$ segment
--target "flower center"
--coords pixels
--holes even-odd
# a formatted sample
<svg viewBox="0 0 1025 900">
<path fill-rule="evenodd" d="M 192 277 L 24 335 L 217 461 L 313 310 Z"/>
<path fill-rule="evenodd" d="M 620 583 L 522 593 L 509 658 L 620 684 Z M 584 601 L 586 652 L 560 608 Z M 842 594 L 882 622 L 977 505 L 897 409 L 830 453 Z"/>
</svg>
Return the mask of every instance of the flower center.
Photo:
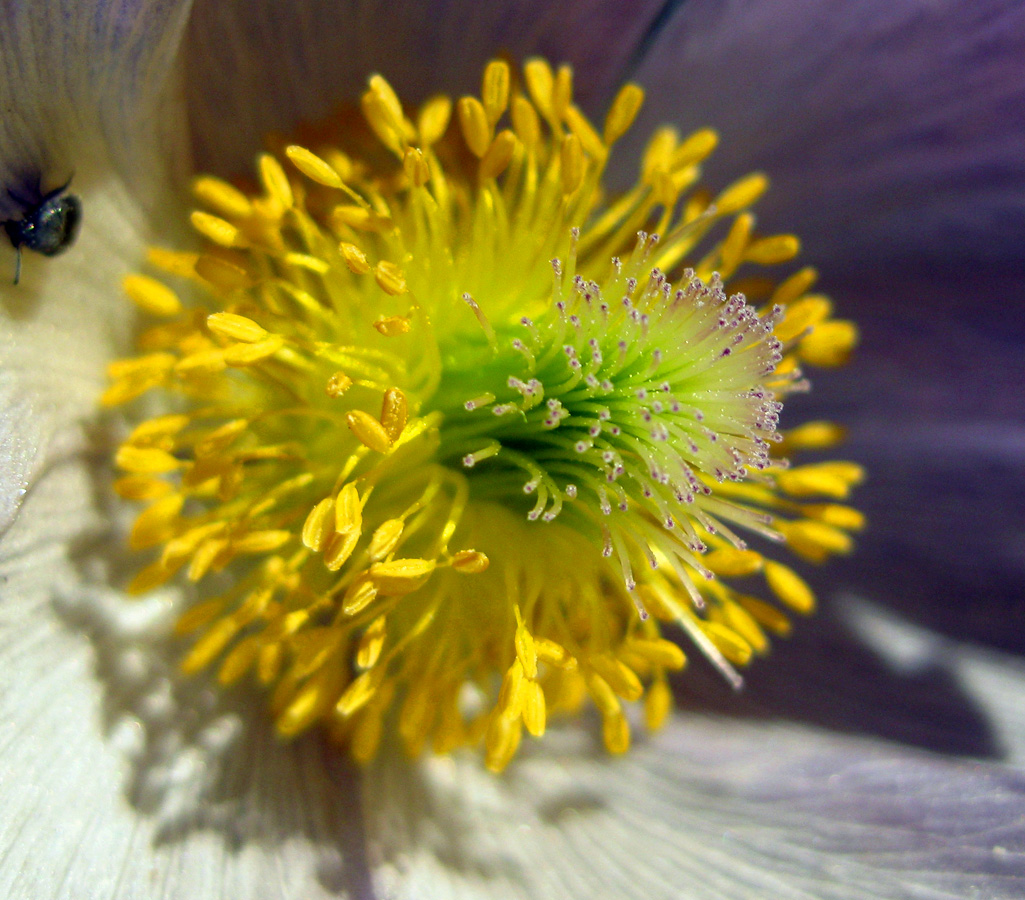
<svg viewBox="0 0 1025 900">
<path fill-rule="evenodd" d="M 663 631 L 680 628 L 729 678 L 790 624 L 780 608 L 726 582 L 760 576 L 782 606 L 808 612 L 815 598 L 796 572 L 746 545 L 744 531 L 766 547 L 781 541 L 812 562 L 848 550 L 862 517 L 839 503 L 862 474 L 855 464 L 834 461 L 789 469 L 777 452 L 832 446 L 837 427 L 815 422 L 784 435 L 776 431 L 783 396 L 808 387 L 798 364 L 839 364 L 855 341 L 853 325 L 831 320 L 829 301 L 807 293 L 815 274 L 804 268 L 778 284 L 759 275 L 738 292 L 737 271 L 789 261 L 798 251 L 793 236 L 756 236 L 749 207 L 767 187 L 763 175 L 750 175 L 713 197 L 695 185 L 716 135 L 703 130 L 682 141 L 668 128 L 651 139 L 636 186 L 610 202 L 601 183 L 611 147 L 630 126 L 643 100 L 639 87 L 623 87 L 599 132 L 572 102 L 571 72 L 531 59 L 519 81 L 504 61 L 487 65 L 479 98 L 434 99 L 411 116 L 382 77 L 374 75 L 362 100 L 363 124 L 345 120 L 258 162 L 261 191 L 251 195 L 210 176 L 198 178 L 192 224 L 207 242 L 199 254 L 152 249 L 149 262 L 166 276 L 130 275 L 125 291 L 141 308 L 165 320 L 140 335 L 138 356 L 112 363 L 105 404 L 124 404 L 150 391 L 162 408 L 135 428 L 117 453 L 119 494 L 147 504 L 129 535 L 133 548 L 158 552 L 129 588 L 145 592 L 184 571 L 188 581 L 217 583 L 179 620 L 179 632 L 197 635 L 181 666 L 190 673 L 213 664 L 223 685 L 250 675 L 267 688 L 277 729 L 291 736 L 319 722 L 361 762 L 372 758 L 383 735 L 396 734 L 411 754 L 483 743 L 487 765 L 498 771 L 512 759 L 524 731 L 540 737 L 549 718 L 595 704 L 608 750 L 622 753 L 631 739 L 624 705 L 643 699 L 647 726 L 659 727 L 672 705 L 667 673 L 684 667 L 684 653 Z"/>
</svg>

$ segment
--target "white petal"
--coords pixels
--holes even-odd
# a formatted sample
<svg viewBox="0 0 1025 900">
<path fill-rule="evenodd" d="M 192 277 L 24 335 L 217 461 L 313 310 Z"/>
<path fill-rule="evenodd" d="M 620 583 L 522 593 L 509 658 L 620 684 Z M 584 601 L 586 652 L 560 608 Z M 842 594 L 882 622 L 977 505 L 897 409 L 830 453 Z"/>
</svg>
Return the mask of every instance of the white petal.
<svg viewBox="0 0 1025 900">
<path fill-rule="evenodd" d="M 294 0 L 284 5 L 274 0 L 253 0 L 244 4 L 197 2 L 188 37 L 188 101 L 199 167 L 231 173 L 248 171 L 268 132 L 293 130 L 299 121 L 320 119 L 343 104 L 356 105 L 369 75 L 379 72 L 391 81 L 404 101 L 418 102 L 434 93 L 478 91 L 483 64 L 501 52 L 518 60 L 539 53 L 555 63 L 571 62 L 575 70 L 575 91 L 584 101 L 604 98 L 617 85 L 624 67 L 640 46 L 663 4 L 654 0 L 636 0 L 627 6 L 592 0 L 519 0 L 502 3 L 459 2 L 425 3 L 415 0 L 388 3 L 366 0 L 340 4 Z"/>
<path fill-rule="evenodd" d="M 275 739 L 260 705 L 251 709 L 243 698 L 212 691 L 199 679 L 180 683 L 172 668 L 180 648 L 167 635 L 173 607 L 167 596 L 133 602 L 88 582 L 105 577 L 93 545 L 68 552 L 70 537 L 106 526 L 92 508 L 93 478 L 79 460 L 53 467 L 27 498 L 23 512 L 8 534 L 0 561 L 0 754 L 0 895 L 8 900 L 107 900 L 265 900 L 359 895 L 361 844 L 352 775 L 336 753 L 313 739 L 286 745 Z M 43 535 L 35 525 L 40 520 L 48 523 Z M 63 599 L 54 607 L 54 589 Z"/>
<path fill-rule="evenodd" d="M 488 775 L 474 759 L 430 759 L 412 767 L 397 758 L 375 765 L 368 779 L 366 804 L 379 892 L 393 898 L 551 898 L 591 896 L 659 900 L 747 900 L 765 897 L 808 900 L 896 900 L 902 898 L 1018 897 L 1025 888 L 1025 778 L 1020 773 L 972 762 L 956 763 L 881 744 L 790 725 L 680 715 L 658 738 L 613 761 L 574 731 L 548 737 L 539 752 L 529 752 L 500 780 Z"/>
<path fill-rule="evenodd" d="M 6 12 L 0 30 L 0 56 L 7 76 L 0 76 L 0 186 L 0 218 L 20 218 L 25 212 L 5 191 L 23 194 L 55 188 L 74 172 L 73 190 L 83 201 L 83 219 L 78 242 L 59 257 L 48 259 L 27 250 L 23 252 L 21 285 L 13 286 L 14 253 L 4 237 L 0 260 L 0 457 L 5 464 L 0 475 L 0 535 L 8 526 L 24 493 L 47 464 L 48 445 L 70 424 L 93 414 L 105 363 L 125 348 L 132 318 L 120 290 L 120 276 L 140 262 L 146 234 L 145 215 L 157 201 L 165 205 L 185 148 L 181 114 L 172 115 L 175 55 L 189 4 L 152 1 L 148 3 L 14 4 Z"/>
<path fill-rule="evenodd" d="M 106 3 L 67 0 L 42 4 L 6 4 L 0 24 L 0 107 L 5 111 L 0 124 L 0 186 L 17 188 L 24 179 L 41 176 L 44 188 L 57 186 L 74 173 L 76 186 L 87 171 L 104 171 L 114 168 L 129 179 L 138 201 L 153 201 L 154 163 L 164 177 L 172 165 L 181 165 L 182 126 L 180 109 L 174 116 L 167 89 L 190 5 L 189 0 L 118 0 Z M 10 217 L 10 199 L 5 194 L 0 212 Z"/>
</svg>

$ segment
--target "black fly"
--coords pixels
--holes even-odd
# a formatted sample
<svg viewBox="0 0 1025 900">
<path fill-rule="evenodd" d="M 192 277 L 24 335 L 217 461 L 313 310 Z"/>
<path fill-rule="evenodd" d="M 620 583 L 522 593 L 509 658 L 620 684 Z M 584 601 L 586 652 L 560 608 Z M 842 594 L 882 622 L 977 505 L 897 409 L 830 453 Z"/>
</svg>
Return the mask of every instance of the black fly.
<svg viewBox="0 0 1025 900">
<path fill-rule="evenodd" d="M 1 223 L 17 254 L 14 281 L 15 286 L 19 283 L 21 267 L 21 247 L 25 247 L 46 256 L 54 256 L 60 254 L 72 244 L 76 238 L 82 214 L 82 204 L 77 196 L 65 193 L 70 180 L 62 186 L 40 197 L 41 192 L 38 187 L 34 193 L 39 199 L 27 199 L 11 190 L 7 191 L 8 195 L 22 207 L 23 215 L 19 218 L 9 219 Z"/>
</svg>

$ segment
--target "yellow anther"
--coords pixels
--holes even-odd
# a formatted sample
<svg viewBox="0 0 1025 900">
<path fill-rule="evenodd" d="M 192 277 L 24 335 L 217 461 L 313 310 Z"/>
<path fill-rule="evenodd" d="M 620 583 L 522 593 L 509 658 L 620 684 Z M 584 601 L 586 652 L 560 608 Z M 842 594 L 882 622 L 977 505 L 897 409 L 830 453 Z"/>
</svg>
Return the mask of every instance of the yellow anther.
<svg viewBox="0 0 1025 900">
<path fill-rule="evenodd" d="M 193 582 L 199 581 L 216 563 L 228 546 L 228 540 L 221 538 L 216 538 L 202 542 L 193 556 L 187 571 L 187 578 Z"/>
<path fill-rule="evenodd" d="M 129 535 L 129 547 L 137 550 L 155 546 L 173 536 L 176 522 L 184 503 L 184 497 L 178 492 L 158 499 L 137 516 Z"/>
<path fill-rule="evenodd" d="M 507 167 L 514 153 L 517 143 L 517 138 L 513 132 L 507 129 L 500 132 L 491 143 L 481 160 L 479 169 L 481 178 L 497 178 Z"/>
<path fill-rule="evenodd" d="M 767 190 L 769 182 L 766 176 L 760 173 L 755 173 L 738 180 L 724 190 L 714 201 L 716 212 L 720 215 L 729 215 L 747 208 L 760 198 L 763 193 Z"/>
<path fill-rule="evenodd" d="M 218 671 L 217 677 L 220 684 L 227 687 L 235 683 L 251 669 L 256 660 L 260 645 L 258 636 L 253 635 L 237 643 L 226 656 Z"/>
<path fill-rule="evenodd" d="M 362 527 L 362 519 L 363 501 L 360 497 L 355 482 L 348 482 L 341 488 L 335 501 L 335 511 L 334 528 L 337 533 L 347 533 L 354 530 L 359 531 Z"/>
<path fill-rule="evenodd" d="M 412 127 L 405 118 L 399 99 L 390 84 L 380 75 L 372 75 L 368 82 L 369 87 L 361 99 L 361 103 L 364 115 L 375 132 L 385 145 L 397 153 L 401 153 L 403 144 L 412 137 Z"/>
<path fill-rule="evenodd" d="M 550 639 L 535 637 L 534 641 L 537 654 L 539 660 L 554 666 L 562 668 L 575 666 L 575 660 L 571 657 L 563 646 Z"/>
<path fill-rule="evenodd" d="M 574 134 L 570 134 L 564 139 L 561 150 L 561 160 L 562 168 L 561 177 L 563 194 L 567 195 L 572 194 L 581 184 L 584 172 L 585 161 L 579 138 Z"/>
<path fill-rule="evenodd" d="M 620 703 L 613 689 L 601 675 L 591 671 L 585 677 L 587 689 L 598 708 L 604 716 L 617 715 L 621 710 Z"/>
<path fill-rule="evenodd" d="M 533 638 L 521 618 L 519 608 L 515 607 L 515 611 L 518 624 L 515 631 L 514 641 L 517 657 L 527 678 L 534 679 L 537 675 L 537 654 Z"/>
<path fill-rule="evenodd" d="M 546 727 L 546 707 L 545 696 L 540 684 L 535 681 L 525 681 L 523 687 L 522 718 L 527 731 L 534 737 L 542 737 Z"/>
<path fill-rule="evenodd" d="M 451 116 L 451 100 L 446 96 L 438 96 L 428 100 L 421 109 L 418 120 L 418 130 L 420 141 L 424 147 L 428 147 L 436 143 L 444 134 L 448 126 Z"/>
<path fill-rule="evenodd" d="M 291 531 L 280 529 L 267 529 L 269 530 L 254 531 L 232 541 L 231 546 L 236 553 L 243 554 L 263 554 L 271 552 L 281 547 L 292 539 L 293 535 Z"/>
<path fill-rule="evenodd" d="M 749 644 L 755 653 L 764 653 L 768 648 L 768 640 L 758 623 L 742 605 L 735 602 L 727 601 L 721 606 L 715 609 L 723 623 Z"/>
<path fill-rule="evenodd" d="M 258 363 L 273 356 L 284 347 L 284 338 L 280 335 L 272 335 L 267 338 L 254 343 L 240 343 L 227 348 L 223 352 L 223 358 L 227 365 L 239 367 L 251 365 Z"/>
<path fill-rule="evenodd" d="M 569 65 L 563 64 L 557 69 L 552 94 L 552 107 L 553 113 L 560 121 L 564 119 L 567 111 L 571 104 L 573 93 L 573 72 Z"/>
<path fill-rule="evenodd" d="M 224 370 L 227 364 L 225 360 L 225 351 L 220 348 L 207 348 L 189 354 L 178 361 L 174 366 L 174 371 L 179 375 L 185 377 L 213 374 Z"/>
<path fill-rule="evenodd" d="M 257 654 L 256 669 L 257 677 L 262 684 L 268 685 L 278 678 L 283 660 L 283 649 L 280 642 L 262 644 Z"/>
<path fill-rule="evenodd" d="M 628 701 L 638 700 L 643 694 L 643 686 L 634 671 L 622 661 L 611 656 L 595 656 L 590 661 L 595 670 L 608 684 L 611 689 L 619 696 Z"/>
<path fill-rule="evenodd" d="M 789 430 L 784 433 L 784 444 L 788 452 L 801 449 L 818 450 L 831 448 L 843 441 L 846 433 L 844 428 L 834 423 L 825 421 L 813 421 Z"/>
<path fill-rule="evenodd" d="M 326 161 L 304 147 L 296 145 L 291 145 L 285 148 L 285 153 L 294 165 L 304 174 L 313 181 L 325 186 L 338 189 L 343 188 L 344 183 L 336 170 Z"/>
<path fill-rule="evenodd" d="M 607 154 L 607 149 L 600 136 L 590 122 L 576 106 L 570 105 L 565 111 L 565 119 L 571 131 L 579 139 L 583 151 L 592 158 L 603 159 Z"/>
<path fill-rule="evenodd" d="M 356 615 L 368 606 L 378 595 L 377 587 L 367 577 L 361 576 L 349 586 L 343 597 L 342 608 L 345 615 L 350 616 Z"/>
<path fill-rule="evenodd" d="M 342 242 L 339 246 L 339 250 L 349 270 L 355 274 L 360 275 L 368 274 L 371 270 L 371 266 L 364 252 L 354 244 L 346 242 Z"/>
<path fill-rule="evenodd" d="M 319 552 L 334 533 L 334 499 L 329 497 L 317 503 L 309 513 L 304 523 L 301 534 L 301 540 L 306 547 Z"/>
<path fill-rule="evenodd" d="M 436 562 L 432 560 L 413 558 L 374 563 L 370 568 L 370 577 L 381 596 L 401 596 L 415 591 L 425 583 L 436 568 Z"/>
<path fill-rule="evenodd" d="M 766 560 L 764 569 L 766 582 L 775 595 L 785 604 L 796 612 L 807 614 L 813 611 L 816 604 L 814 595 L 809 586 L 791 569 L 783 564 L 772 561 Z"/>
<path fill-rule="evenodd" d="M 371 560 L 376 561 L 384 559 L 394 551 L 403 532 L 405 523 L 401 518 L 395 518 L 384 521 L 373 533 L 368 550 Z"/>
<path fill-rule="evenodd" d="M 328 538 L 323 551 L 323 561 L 326 568 L 330 571 L 337 571 L 348 561 L 360 539 L 361 533 L 359 529 L 354 529 L 334 534 Z"/>
<path fill-rule="evenodd" d="M 829 461 L 783 470 L 777 474 L 777 482 L 782 489 L 793 496 L 825 496 L 837 499 L 847 498 L 851 487 L 861 482 L 864 477 L 864 469 L 857 463 L 841 461 Z"/>
<path fill-rule="evenodd" d="M 196 261 L 194 267 L 195 273 L 208 282 L 218 288 L 227 291 L 236 290 L 250 285 L 252 280 L 248 271 L 241 266 L 222 258 L 208 254 L 202 254 Z"/>
<path fill-rule="evenodd" d="M 763 265 L 773 265 L 788 261 L 797 255 L 800 251 L 800 241 L 795 235 L 781 234 L 755 240 L 748 245 L 744 255 L 745 261 Z"/>
<path fill-rule="evenodd" d="M 343 681 L 343 671 L 337 663 L 326 665 L 311 678 L 297 693 L 275 720 L 276 729 L 282 737 L 292 737 L 309 727 L 331 709 Z"/>
<path fill-rule="evenodd" d="M 474 550 L 462 550 L 453 555 L 452 569 L 462 574 L 479 574 L 487 570 L 490 564 L 490 560 L 484 553 Z"/>
<path fill-rule="evenodd" d="M 135 475 L 129 475 L 116 479 L 113 485 L 114 491 L 122 498 L 135 501 L 145 501 L 157 499 L 168 494 L 173 489 L 167 482 L 151 476 Z"/>
<path fill-rule="evenodd" d="M 511 114 L 514 130 L 518 138 L 528 150 L 534 149 L 540 140 L 540 123 L 534 106 L 524 96 L 517 96 L 512 100 Z"/>
<path fill-rule="evenodd" d="M 207 539 L 226 532 L 226 525 L 222 522 L 213 522 L 192 528 L 165 542 L 161 557 L 161 563 L 165 568 L 172 569 L 183 564 L 186 559 L 193 554 L 201 543 Z"/>
<path fill-rule="evenodd" d="M 799 353 L 802 359 L 809 364 L 825 367 L 835 367 L 847 362 L 853 349 L 857 345 L 859 336 L 857 326 L 851 321 L 835 320 L 816 325 L 812 331 L 800 344 Z"/>
<path fill-rule="evenodd" d="M 106 368 L 107 374 L 111 379 L 128 378 L 157 374 L 162 375 L 166 374 L 175 363 L 175 358 L 172 354 L 164 353 L 154 353 L 139 357 L 116 360 L 109 363 Z"/>
<path fill-rule="evenodd" d="M 190 279 L 195 277 L 195 266 L 200 254 L 192 252 L 178 252 L 156 247 L 149 247 L 146 251 L 146 259 L 149 264 L 173 276 Z"/>
<path fill-rule="evenodd" d="M 736 217 L 719 251 L 721 261 L 719 268 L 723 275 L 732 274 L 740 263 L 744 255 L 754 224 L 754 217 L 748 213 L 742 213 Z"/>
<path fill-rule="evenodd" d="M 774 606 L 757 598 L 746 595 L 737 595 L 736 602 L 745 609 L 760 626 L 779 636 L 784 637 L 791 633 L 791 624 L 787 616 Z"/>
<path fill-rule="evenodd" d="M 377 319 L 373 323 L 373 327 L 381 334 L 386 337 L 392 337 L 409 333 L 411 326 L 411 322 L 409 318 L 404 316 L 389 316 Z"/>
<path fill-rule="evenodd" d="M 385 428 L 380 422 L 368 413 L 361 410 L 355 410 L 347 413 L 346 420 L 349 428 L 362 444 L 372 450 L 379 453 L 387 453 L 391 447 L 391 441 Z"/>
<path fill-rule="evenodd" d="M 719 141 L 718 133 L 712 129 L 701 129 L 691 134 L 671 152 L 671 166 L 675 169 L 689 167 L 701 162 L 711 154 L 717 146 Z M 755 176 L 760 179 L 765 176 Z M 737 186 L 743 182 L 736 182 Z"/>
<path fill-rule="evenodd" d="M 818 275 L 817 271 L 811 267 L 804 267 L 780 283 L 773 293 L 769 303 L 773 304 L 788 305 L 806 293 L 813 285 L 817 279 Z"/>
<path fill-rule="evenodd" d="M 348 226 L 357 230 L 371 232 L 380 232 L 388 230 L 393 224 L 390 218 L 359 205 L 349 204 L 343 204 L 334 208 L 330 214 L 332 222 L 335 226 Z"/>
<path fill-rule="evenodd" d="M 639 655 L 653 665 L 674 671 L 682 669 L 686 663 L 685 655 L 679 646 L 671 641 L 662 638 L 648 639 L 642 639 L 638 638 L 630 641 L 628 645 L 630 651 Z"/>
<path fill-rule="evenodd" d="M 728 661 L 738 666 L 744 666 L 748 664 L 753 654 L 753 650 L 750 644 L 732 628 L 714 621 L 700 621 L 701 628 Z"/>
<path fill-rule="evenodd" d="M 636 84 L 628 83 L 619 90 L 610 108 L 605 120 L 603 132 L 603 137 L 605 144 L 610 146 L 629 130 L 635 119 L 644 101 L 644 90 Z"/>
<path fill-rule="evenodd" d="M 382 675 L 377 669 L 373 668 L 359 676 L 347 687 L 336 704 L 335 709 L 338 715 L 344 718 L 352 715 L 367 703 L 378 688 Z"/>
<path fill-rule="evenodd" d="M 496 708 L 504 718 L 514 719 L 521 714 L 525 696 L 524 685 L 526 681 L 522 664 L 517 657 L 507 670 L 504 677 L 496 704 Z"/>
<path fill-rule="evenodd" d="M 175 623 L 173 631 L 175 635 L 180 636 L 187 635 L 209 624 L 221 614 L 225 606 L 224 598 L 215 598 L 200 603 L 183 613 Z"/>
<path fill-rule="evenodd" d="M 118 450 L 115 459 L 116 465 L 122 470 L 135 474 L 158 474 L 174 471 L 180 468 L 182 464 L 179 460 L 166 451 L 155 448 L 141 448 L 123 444 Z"/>
<path fill-rule="evenodd" d="M 629 725 L 622 711 L 603 717 L 603 743 L 610 754 L 619 755 L 626 753 L 630 746 L 630 732 Z"/>
<path fill-rule="evenodd" d="M 652 731 L 657 730 L 663 726 L 673 707 L 673 695 L 668 683 L 663 679 L 659 679 L 652 684 L 645 697 L 644 712 L 646 726 Z"/>
<path fill-rule="evenodd" d="M 284 170 L 276 158 L 268 154 L 261 154 L 258 160 L 258 165 L 261 181 L 267 194 L 284 210 L 293 207 L 294 197 L 290 183 Z"/>
<path fill-rule="evenodd" d="M 334 398 L 338 398 L 344 395 L 353 384 L 353 380 L 343 372 L 337 371 L 330 376 L 325 387 L 326 394 L 330 397 Z"/>
<path fill-rule="evenodd" d="M 193 211 L 190 216 L 190 220 L 195 230 L 214 243 L 227 248 L 248 247 L 248 242 L 238 227 L 223 219 L 208 213 L 200 211 Z"/>
<path fill-rule="evenodd" d="M 828 318 L 832 310 L 832 304 L 827 298 L 813 295 L 803 297 L 787 307 L 783 321 L 776 326 L 775 333 L 781 341 L 789 341 L 801 335 L 805 330 L 814 326 Z"/>
<path fill-rule="evenodd" d="M 533 58 L 526 61 L 524 68 L 524 75 L 528 91 L 535 106 L 545 118 L 551 118 L 553 113 L 554 76 L 547 61 L 539 58 Z"/>
<path fill-rule="evenodd" d="M 170 317 L 179 314 L 182 309 L 181 301 L 173 290 L 155 279 L 141 275 L 128 275 L 123 280 L 122 285 L 125 292 L 132 301 L 142 310 L 152 315 L 160 317 Z"/>
<path fill-rule="evenodd" d="M 473 154 L 479 158 L 483 157 L 491 143 L 493 130 L 488 121 L 486 112 L 482 103 L 474 97 L 467 96 L 460 99 L 457 105 L 457 110 L 460 126 L 467 145 Z"/>
<path fill-rule="evenodd" d="M 185 674 L 193 674 L 205 668 L 225 647 L 238 631 L 239 626 L 233 618 L 227 616 L 217 621 L 213 626 L 206 630 L 201 638 L 196 642 L 180 664 L 181 671 Z"/>
<path fill-rule="evenodd" d="M 505 111 L 508 105 L 511 76 L 508 64 L 502 60 L 492 60 L 485 68 L 482 80 L 482 91 L 481 95 L 488 122 L 493 126 Z"/>
<path fill-rule="evenodd" d="M 865 525 L 865 515 L 854 508 L 837 504 L 810 504 L 802 506 L 802 512 L 810 518 L 814 518 L 831 526 L 849 531 L 861 531 Z"/>
<path fill-rule="evenodd" d="M 854 543 L 850 535 L 840 529 L 819 521 L 809 520 L 801 520 L 794 522 L 778 523 L 778 527 L 792 549 L 800 555 L 814 562 L 822 562 L 831 554 L 843 555 L 849 554 L 853 549 Z"/>
<path fill-rule="evenodd" d="M 373 667 L 379 658 L 386 639 L 386 617 L 382 615 L 374 619 L 364 632 L 359 643 L 356 656 L 356 665 L 362 669 L 369 669 Z"/>
<path fill-rule="evenodd" d="M 171 414 L 147 420 L 135 427 L 125 442 L 137 446 L 160 446 L 164 449 L 170 449 L 163 445 L 184 429 L 190 423 L 190 417 L 183 414 Z"/>
<path fill-rule="evenodd" d="M 397 388 L 392 387 L 385 391 L 383 396 L 380 420 L 390 440 L 394 443 L 401 435 L 408 420 L 408 401 L 404 392 Z"/>
<path fill-rule="evenodd" d="M 407 177 L 415 187 L 423 187 L 430 179 L 430 168 L 421 150 L 410 146 L 405 152 L 403 159 L 403 168 Z"/>
<path fill-rule="evenodd" d="M 267 337 L 268 332 L 256 322 L 247 317 L 225 312 L 209 315 L 206 320 L 208 329 L 216 334 L 226 339 L 249 343 L 260 341 Z"/>
<path fill-rule="evenodd" d="M 406 292 L 407 287 L 404 275 L 400 267 L 386 260 L 381 260 L 374 268 L 375 280 L 381 289 L 391 296 L 397 296 Z"/>
<path fill-rule="evenodd" d="M 248 419 L 235 419 L 220 426 L 208 434 L 194 446 L 197 459 L 221 453 L 233 443 L 241 434 L 245 432 L 249 424 Z"/>
<path fill-rule="evenodd" d="M 253 212 L 252 204 L 247 196 L 236 188 L 221 179 L 211 176 L 199 176 L 192 182 L 192 190 L 195 197 L 203 203 L 211 207 L 224 216 L 235 219 L 245 219 L 251 216 Z"/>
<path fill-rule="evenodd" d="M 760 571 L 762 566 L 762 556 L 758 552 L 750 550 L 740 550 L 730 547 L 726 547 L 710 552 L 702 558 L 703 563 L 716 575 L 724 577 L 744 577 Z"/>
<path fill-rule="evenodd" d="M 646 183 L 651 183 L 656 172 L 670 172 L 672 168 L 673 152 L 677 146 L 678 134 L 674 128 L 666 126 L 659 129 L 653 134 L 646 147 L 642 160 L 642 180 Z"/>
<path fill-rule="evenodd" d="M 503 771 L 515 754 L 521 740 L 522 732 L 522 722 L 519 718 L 512 720 L 505 716 L 499 715 L 494 715 L 491 720 L 485 738 L 485 765 L 491 772 L 498 773 Z"/>
</svg>

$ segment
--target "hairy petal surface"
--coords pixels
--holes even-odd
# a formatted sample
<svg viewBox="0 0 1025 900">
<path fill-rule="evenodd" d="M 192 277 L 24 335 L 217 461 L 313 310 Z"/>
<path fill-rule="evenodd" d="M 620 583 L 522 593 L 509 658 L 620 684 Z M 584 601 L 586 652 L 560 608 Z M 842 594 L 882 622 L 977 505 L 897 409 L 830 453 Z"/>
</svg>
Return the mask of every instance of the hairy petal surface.
<svg viewBox="0 0 1025 900">
<path fill-rule="evenodd" d="M 0 508 L 0 533 L 9 526 L 23 496 L 46 464 L 48 448 L 67 424 L 93 414 L 105 364 L 127 338 L 129 319 L 113 310 L 122 308 L 120 276 L 139 261 L 146 234 L 145 216 L 157 202 L 168 203 L 168 183 L 183 161 L 181 118 L 174 115 L 174 57 L 189 5 L 155 0 L 147 3 L 4 3 L 0 8 L 0 177 L 0 219 L 21 219 L 25 209 L 7 191 L 26 197 L 37 189 L 52 190 L 73 177 L 72 190 L 83 200 L 83 222 L 77 243 L 58 258 L 48 259 L 24 250 L 21 284 L 13 286 L 14 254 L 4 235 L 0 257 Z M 66 435 L 54 453 L 70 452 Z"/>
<path fill-rule="evenodd" d="M 352 775 L 335 752 L 312 740 L 283 745 L 241 698 L 213 692 L 202 682 L 183 683 L 176 674 L 177 649 L 169 639 L 174 612 L 171 598 L 159 595 L 130 607 L 110 589 L 88 585 L 109 575 L 66 550 L 74 538 L 80 545 L 83 521 L 98 540 L 105 526 L 91 505 L 92 482 L 81 465 L 74 462 L 53 466 L 26 499 L 25 508 L 0 547 L 0 579 L 5 591 L 0 613 L 0 748 L 3 815 L 0 819 L 0 896 L 17 900 L 152 900 L 177 898 L 251 900 L 361 896 L 361 841 Z M 39 535 L 38 522 L 48 522 L 47 534 Z"/>
<path fill-rule="evenodd" d="M 779 2 L 694 0 L 680 4 L 633 75 L 652 90 L 644 126 L 668 119 L 688 128 L 708 124 L 720 130 L 723 140 L 716 161 L 724 178 L 757 166 L 770 174 L 774 186 L 761 207 L 761 223 L 770 228 L 786 227 L 802 237 L 808 257 L 825 266 L 856 268 L 892 261 L 905 266 L 910 258 L 970 264 L 1018 262 L 1025 231 L 1025 168 L 1021 148 L 1025 133 L 1025 8 L 1011 0 L 899 0 L 860 0 L 836 5 L 800 0 Z"/>
<path fill-rule="evenodd" d="M 367 780 L 366 807 L 370 819 L 372 859 L 379 860 L 378 888 L 390 898 L 612 896 L 630 898 L 742 900 L 756 895 L 805 900 L 1013 898 L 1025 888 L 1025 831 L 1020 813 L 1025 799 L 1025 779 L 1020 772 L 982 763 L 950 761 L 873 742 L 780 723 L 753 723 L 694 715 L 679 718 L 649 744 L 612 763 L 591 754 L 578 732 L 563 733 L 561 748 L 526 756 L 501 779 L 488 778 L 467 760 L 428 759 L 413 769 L 396 759 L 376 765 Z"/>
</svg>

